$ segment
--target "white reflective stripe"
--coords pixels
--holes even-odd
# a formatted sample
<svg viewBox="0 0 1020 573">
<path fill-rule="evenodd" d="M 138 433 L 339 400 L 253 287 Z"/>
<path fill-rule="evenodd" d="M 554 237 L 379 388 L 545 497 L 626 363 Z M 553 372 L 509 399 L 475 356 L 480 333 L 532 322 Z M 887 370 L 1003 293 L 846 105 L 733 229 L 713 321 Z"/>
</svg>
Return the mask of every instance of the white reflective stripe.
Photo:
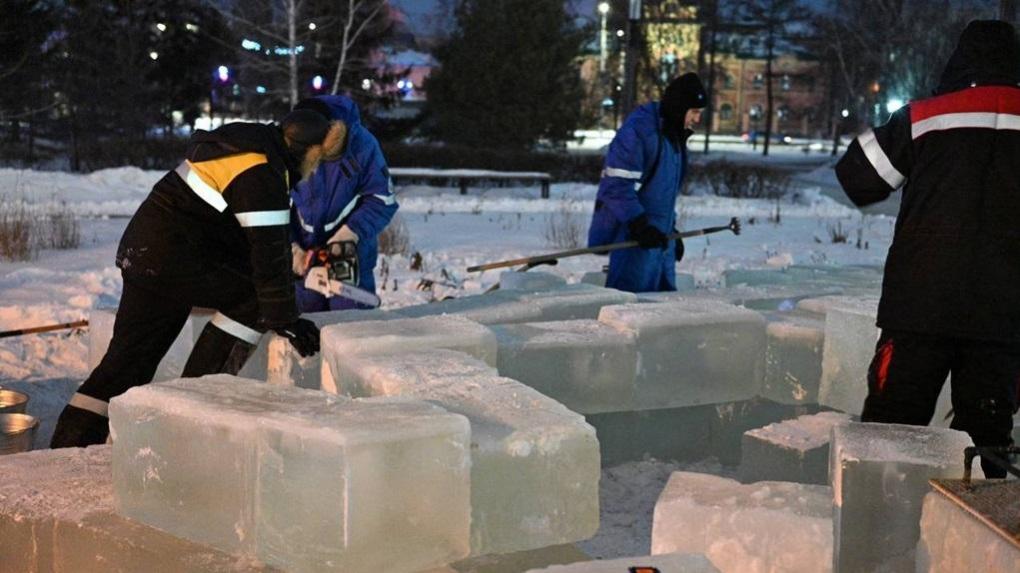
<svg viewBox="0 0 1020 573">
<path fill-rule="evenodd" d="M 230 335 L 238 339 L 253 345 L 257 345 L 261 337 L 261 333 L 234 320 L 221 313 L 217 312 L 211 320 L 211 324 Z"/>
<path fill-rule="evenodd" d="M 209 185 L 199 177 L 197 173 L 189 166 L 187 162 L 182 162 L 175 170 L 178 174 L 192 190 L 193 192 L 219 212 L 223 212 L 227 208 L 227 204 L 222 194 Z"/>
<path fill-rule="evenodd" d="M 109 403 L 80 393 L 75 393 L 70 400 L 69 404 L 78 408 L 84 410 L 100 415 L 104 417 L 108 417 L 108 411 Z"/>
<path fill-rule="evenodd" d="M 391 194 L 383 195 L 385 194 L 375 194 L 371 196 L 378 198 L 383 202 L 383 204 L 388 206 L 396 204 L 396 197 Z"/>
<path fill-rule="evenodd" d="M 642 172 L 631 171 L 622 169 L 608 167 L 603 170 L 603 176 L 614 177 L 629 179 L 636 179 L 638 180 L 642 178 L 643 174 Z"/>
<path fill-rule="evenodd" d="M 912 124 L 912 137 L 916 139 L 929 132 L 963 128 L 980 128 L 1002 130 L 1020 130 L 1020 116 L 1012 114 L 974 112 L 972 113 L 954 113 L 938 115 Z"/>
<path fill-rule="evenodd" d="M 866 156 L 878 174 L 888 185 L 894 189 L 899 188 L 904 182 L 906 178 L 895 168 L 877 140 L 875 136 L 874 131 L 869 129 L 857 138 Z"/>
<path fill-rule="evenodd" d="M 353 210 L 356 206 L 361 195 L 357 196 L 346 206 L 335 220 L 325 225 L 324 230 L 328 232 L 336 228 Z"/>
<path fill-rule="evenodd" d="M 236 213 L 235 216 L 242 227 L 258 227 L 288 225 L 290 218 L 290 210 L 276 210 L 274 211 L 259 211 Z"/>
<path fill-rule="evenodd" d="M 299 223 L 303 230 L 309 233 L 314 233 L 314 228 L 306 223 L 303 218 L 298 208 L 297 212 Z"/>
</svg>

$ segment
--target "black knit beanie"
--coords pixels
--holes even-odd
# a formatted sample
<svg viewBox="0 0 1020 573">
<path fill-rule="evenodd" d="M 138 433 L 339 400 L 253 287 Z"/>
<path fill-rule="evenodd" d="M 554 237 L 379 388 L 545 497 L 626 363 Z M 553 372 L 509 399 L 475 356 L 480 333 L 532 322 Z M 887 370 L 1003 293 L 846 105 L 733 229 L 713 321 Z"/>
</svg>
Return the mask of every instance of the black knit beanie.
<svg viewBox="0 0 1020 573">
<path fill-rule="evenodd" d="M 697 73 L 686 73 L 675 79 L 667 86 L 661 101 L 661 115 L 670 123 L 683 123 L 687 110 L 704 108 L 707 104 L 707 96 L 703 85 Z"/>
<path fill-rule="evenodd" d="M 280 123 L 280 127 L 288 143 L 288 150 L 294 160 L 300 164 L 310 146 L 322 144 L 330 129 L 330 121 L 319 112 L 308 109 L 296 109 L 288 114 Z"/>
</svg>

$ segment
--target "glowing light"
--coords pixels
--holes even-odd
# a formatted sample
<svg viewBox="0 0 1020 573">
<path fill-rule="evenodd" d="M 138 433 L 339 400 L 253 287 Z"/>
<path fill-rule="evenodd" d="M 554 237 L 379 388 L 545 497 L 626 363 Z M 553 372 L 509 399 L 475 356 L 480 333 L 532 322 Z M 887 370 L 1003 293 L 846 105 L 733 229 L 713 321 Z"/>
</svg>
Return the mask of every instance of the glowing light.
<svg viewBox="0 0 1020 573">
<path fill-rule="evenodd" d="M 312 81 L 312 85 L 314 89 L 318 91 L 322 89 L 324 85 L 324 78 L 320 75 L 316 75 Z"/>
<path fill-rule="evenodd" d="M 222 82 L 227 82 L 229 79 L 230 69 L 226 66 L 222 66 L 222 65 L 217 68 L 217 75 L 218 79 Z"/>
<path fill-rule="evenodd" d="M 619 28 L 616 32 L 616 36 L 621 38 L 624 37 L 625 34 L 624 30 L 620 29 Z"/>
<path fill-rule="evenodd" d="M 406 88 L 409 90 L 413 90 L 414 88 L 415 87 L 413 82 L 409 80 L 406 83 Z"/>
<path fill-rule="evenodd" d="M 367 91 L 367 90 L 371 89 L 372 85 L 372 83 L 370 79 L 366 78 L 362 81 L 361 85 L 362 89 Z"/>
<path fill-rule="evenodd" d="M 255 41 L 245 38 L 241 43 L 242 48 L 251 51 L 260 51 L 262 47 L 261 44 Z"/>
<path fill-rule="evenodd" d="M 193 33 L 198 32 L 199 28 L 197 25 L 190 23 L 186 23 L 185 26 L 186 30 Z"/>
<path fill-rule="evenodd" d="M 313 31 L 316 30 L 317 27 L 315 23 L 313 22 L 308 24 L 308 29 Z"/>
<path fill-rule="evenodd" d="M 404 80 L 399 80 L 397 83 L 397 84 L 398 89 L 402 89 L 401 90 L 405 88 L 406 84 Z"/>
<path fill-rule="evenodd" d="M 286 56 L 291 54 L 291 50 L 286 47 L 277 47 L 273 50 L 276 55 Z M 296 54 L 301 54 L 305 49 L 304 45 L 299 45 L 294 48 L 293 52 Z"/>
<path fill-rule="evenodd" d="M 607 15 L 610 10 L 610 4 L 607 2 L 600 2 L 598 6 L 598 12 L 603 15 Z"/>
<path fill-rule="evenodd" d="M 164 32 L 168 29 L 167 28 L 166 24 L 162 23 L 158 23 L 157 22 L 156 27 L 160 32 Z"/>
<path fill-rule="evenodd" d="M 904 107 L 905 103 L 904 101 L 898 98 L 891 98 L 886 104 L 886 108 L 889 113 L 894 113 L 903 107 Z"/>
<path fill-rule="evenodd" d="M 841 112 L 841 117 L 846 118 L 848 118 L 850 115 L 850 111 L 847 109 L 843 109 Z"/>
<path fill-rule="evenodd" d="M 259 85 L 260 86 L 256 86 L 255 91 L 259 94 L 263 94 L 267 93 L 267 89 L 263 86 Z"/>
<path fill-rule="evenodd" d="M 149 53 L 149 55 L 150 59 L 155 61 L 156 60 L 158 59 L 159 55 L 157 52 L 153 51 Z"/>
</svg>

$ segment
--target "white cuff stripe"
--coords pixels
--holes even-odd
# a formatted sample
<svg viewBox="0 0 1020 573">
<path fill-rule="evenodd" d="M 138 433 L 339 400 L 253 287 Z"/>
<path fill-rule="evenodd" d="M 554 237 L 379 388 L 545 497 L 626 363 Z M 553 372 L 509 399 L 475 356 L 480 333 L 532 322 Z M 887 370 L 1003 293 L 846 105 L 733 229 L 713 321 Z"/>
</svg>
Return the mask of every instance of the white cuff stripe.
<svg viewBox="0 0 1020 573">
<path fill-rule="evenodd" d="M 175 170 L 178 174 L 192 190 L 197 195 L 203 200 L 219 212 L 223 212 L 227 208 L 227 204 L 221 193 L 209 185 L 199 177 L 197 173 L 185 161 L 178 166 Z"/>
<path fill-rule="evenodd" d="M 254 211 L 250 212 L 236 213 L 235 216 L 242 227 L 258 227 L 288 225 L 290 221 L 290 210 L 275 210 L 273 211 Z"/>
<path fill-rule="evenodd" d="M 638 180 L 642 178 L 643 174 L 642 172 L 631 171 L 622 169 L 606 167 L 603 172 L 603 176 Z"/>
<path fill-rule="evenodd" d="M 211 320 L 211 324 L 230 335 L 238 339 L 253 345 L 257 345 L 262 335 L 259 332 L 231 319 L 222 313 L 217 312 Z"/>
<path fill-rule="evenodd" d="M 929 132 L 963 128 L 978 128 L 1002 130 L 1020 130 L 1020 116 L 1011 114 L 975 112 L 971 113 L 951 113 L 934 116 L 916 123 L 912 124 L 912 138 L 916 139 Z"/>
<path fill-rule="evenodd" d="M 349 202 L 335 220 L 325 225 L 324 230 L 327 232 L 331 231 L 337 227 L 355 208 L 361 196 L 357 196 Z"/>
<path fill-rule="evenodd" d="M 895 168 L 877 140 L 873 130 L 869 130 L 859 135 L 858 140 L 864 153 L 878 174 L 888 185 L 894 189 L 899 188 L 904 182 L 906 178 Z"/>
<path fill-rule="evenodd" d="M 397 203 L 396 197 L 391 194 L 374 194 L 372 196 L 377 198 L 383 202 L 383 204 L 388 206 L 393 205 Z"/>
<path fill-rule="evenodd" d="M 75 393 L 69 401 L 69 405 L 74 406 L 80 409 L 88 411 L 104 417 L 108 417 L 108 409 L 109 405 L 107 402 L 79 393 Z"/>
</svg>

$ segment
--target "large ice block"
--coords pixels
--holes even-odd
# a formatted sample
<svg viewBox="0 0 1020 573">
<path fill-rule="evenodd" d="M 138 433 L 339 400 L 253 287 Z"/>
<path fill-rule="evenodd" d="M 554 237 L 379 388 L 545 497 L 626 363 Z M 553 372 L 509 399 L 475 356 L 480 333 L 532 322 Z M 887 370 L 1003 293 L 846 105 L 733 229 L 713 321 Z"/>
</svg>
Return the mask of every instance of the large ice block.
<svg viewBox="0 0 1020 573">
<path fill-rule="evenodd" d="M 852 423 L 834 426 L 830 457 L 830 477 L 833 486 L 834 506 L 834 568 L 842 573 L 882 571 L 913 571 L 923 497 L 927 493 L 929 478 L 963 476 L 963 450 L 972 443 L 965 433 L 946 429 L 897 425 Z"/>
<path fill-rule="evenodd" d="M 185 538 L 231 552 L 250 555 L 289 571 L 416 571 L 454 561 L 467 554 L 470 517 L 470 430 L 466 418 L 418 401 L 386 399 L 354 401 L 320 392 L 275 386 L 223 375 L 136 387 L 111 402 L 110 417 L 113 436 L 113 483 L 119 513 Z"/>
<path fill-rule="evenodd" d="M 450 315 L 460 316 L 484 325 L 522 323 L 542 320 L 542 310 L 539 306 L 521 301 L 521 292 L 501 289 L 490 293 L 455 298 L 427 304 L 423 304 L 397 309 L 392 312 L 406 318 L 417 318 Z"/>
<path fill-rule="evenodd" d="M 733 480 L 708 474 L 674 472 L 659 498 L 654 509 L 652 537 L 652 554 L 681 553 L 703 553 L 723 573 L 741 573 L 761 571 L 781 571 L 791 573 L 822 573 L 831 570 L 832 542 L 831 489 L 825 486 L 770 482 L 742 485 Z"/>
<path fill-rule="evenodd" d="M 763 378 L 765 342 L 765 319 L 756 312 L 715 301 L 694 299 L 665 303 L 646 303 L 604 307 L 599 317 L 600 321 L 636 336 L 638 356 L 635 402 L 638 408 L 649 409 L 730 402 L 750 399 L 758 393 Z"/>
<path fill-rule="evenodd" d="M 216 312 L 205 309 L 194 309 L 175 341 L 160 363 L 153 378 L 154 381 L 164 381 L 180 377 L 192 349 L 203 329 Z M 105 354 L 112 338 L 116 309 L 96 309 L 91 311 L 89 319 L 89 338 L 88 365 L 90 372 L 97 366 Z"/>
<path fill-rule="evenodd" d="M 394 354 L 424 350 L 445 349 L 462 351 L 495 367 L 497 358 L 497 345 L 495 336 L 489 328 L 459 316 L 430 316 L 413 319 L 398 319 L 386 321 L 372 321 L 328 326 L 321 331 L 322 363 L 322 388 L 333 393 L 346 394 L 345 387 L 351 382 L 345 379 L 344 364 L 359 355 Z"/>
<path fill-rule="evenodd" d="M 740 480 L 745 483 L 761 481 L 784 481 L 824 485 L 828 484 L 829 449 L 832 426 L 849 423 L 852 419 L 849 415 L 837 412 L 823 412 L 818 414 L 801 416 L 795 419 L 776 423 L 744 433 L 741 448 Z"/>
<path fill-rule="evenodd" d="M 703 555 L 696 554 L 675 553 L 642 557 L 630 557 L 618 559 L 590 561 L 565 565 L 556 565 L 545 568 L 530 570 L 526 573 L 614 573 L 656 571 L 663 573 L 720 573 L 718 569 Z"/>
<path fill-rule="evenodd" d="M 637 296 L 633 293 L 607 288 L 603 288 L 588 284 L 580 283 L 540 292 L 522 294 L 521 301 L 540 310 L 542 318 L 534 322 L 543 322 L 582 319 L 596 319 L 604 306 L 639 302 Z"/>
<path fill-rule="evenodd" d="M 838 297 L 816 301 L 817 307 L 810 305 L 803 308 L 825 310 L 825 336 L 823 348 L 822 371 L 818 400 L 822 405 L 855 415 L 861 414 L 868 391 L 867 377 L 870 364 L 875 354 L 880 331 L 876 325 L 878 302 L 877 297 Z M 940 396 L 932 422 L 935 426 L 948 427 L 947 415 L 952 410 L 950 384 L 946 383 Z"/>
<path fill-rule="evenodd" d="M 792 284 L 795 279 L 794 275 L 780 269 L 731 269 L 723 272 L 723 282 L 725 286 L 730 287 L 741 285 L 754 286 L 761 285 Z"/>
<path fill-rule="evenodd" d="M 818 404 L 818 392 L 822 371 L 822 356 L 824 341 L 824 320 L 790 312 L 769 314 L 766 330 L 765 372 L 761 393 L 762 397 L 784 404 Z"/>
<path fill-rule="evenodd" d="M 355 396 L 408 396 L 427 401 L 467 417 L 471 422 L 472 480 L 472 554 L 503 553 L 581 540 L 592 536 L 598 528 L 598 483 L 600 475 L 599 448 L 594 429 L 579 415 L 525 385 L 497 375 L 482 362 L 459 352 L 435 350 L 384 356 L 359 356 L 348 361 Z"/>
<path fill-rule="evenodd" d="M 111 446 L 95 446 L 86 449 L 72 448 L 40 451 L 0 457 L 0 573 L 54 572 L 79 573 L 127 573 L 157 571 L 161 573 L 222 573 L 242 571 L 271 571 L 268 567 L 249 557 L 231 555 L 210 547 L 182 539 L 115 513 L 111 475 Z"/>
<path fill-rule="evenodd" d="M 513 271 L 506 271 L 500 274 L 499 285 L 501 289 L 516 291 L 538 291 L 561 287 L 566 285 L 566 280 L 562 276 L 548 272 L 536 271 L 523 272 Z"/>
<path fill-rule="evenodd" d="M 921 573 L 954 573 L 963 572 L 1014 573 L 1020 570 L 1020 549 L 1015 540 L 1011 542 L 938 491 L 932 491 L 925 496 L 920 524 L 921 534 L 916 556 L 916 572 Z M 982 487 L 990 487 L 1003 490 L 997 497 L 1007 503 L 1011 502 L 1014 512 L 1020 512 L 1020 496 L 1016 495 L 1017 481 L 1004 482 L 983 482 Z"/>
<path fill-rule="evenodd" d="M 301 357 L 287 338 L 269 332 L 266 337 L 267 381 L 271 384 L 296 387 L 316 390 L 321 388 L 322 354 L 318 353 L 307 357 Z M 381 310 L 345 310 L 302 314 L 302 317 L 313 321 L 320 329 L 328 325 L 367 321 L 393 320 L 401 316 Z"/>
<path fill-rule="evenodd" d="M 576 412 L 583 414 L 632 410 L 637 357 L 634 335 L 593 320 L 532 323 L 492 327 L 498 342 L 498 368 L 501 375 L 521 382 L 556 400 Z"/>
</svg>

